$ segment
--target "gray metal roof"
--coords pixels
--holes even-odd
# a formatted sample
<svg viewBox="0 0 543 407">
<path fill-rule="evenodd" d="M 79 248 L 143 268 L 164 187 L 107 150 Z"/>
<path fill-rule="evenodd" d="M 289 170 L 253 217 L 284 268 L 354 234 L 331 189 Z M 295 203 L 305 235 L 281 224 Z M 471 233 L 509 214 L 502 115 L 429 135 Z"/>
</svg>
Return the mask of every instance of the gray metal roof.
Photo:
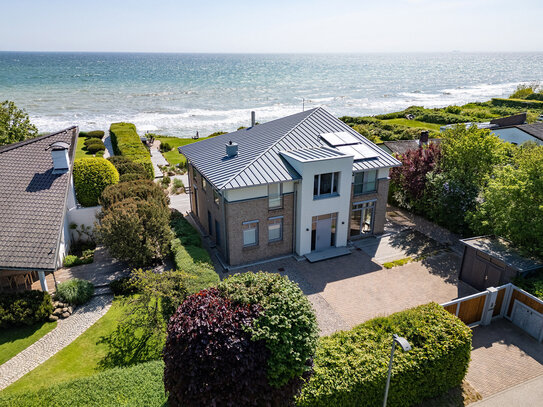
<svg viewBox="0 0 543 407">
<path fill-rule="evenodd" d="M 538 139 L 543 141 L 543 123 L 535 123 L 531 124 L 526 124 L 514 126 L 517 128 L 525 132 Z"/>
<path fill-rule="evenodd" d="M 353 135 L 363 144 L 376 151 L 376 159 L 358 161 L 353 164 L 353 171 L 358 171 L 397 166 L 401 163 L 321 107 L 303 112 L 252 127 L 183 146 L 178 149 L 203 176 L 218 189 L 231 189 L 299 179 L 299 175 L 279 154 L 284 151 L 292 151 L 327 146 L 326 142 L 320 138 L 320 134 L 345 131 Z M 225 144 L 231 141 L 239 143 L 239 151 L 236 157 L 226 157 Z"/>
<path fill-rule="evenodd" d="M 286 155 L 294 158 L 299 161 L 304 162 L 317 161 L 321 160 L 341 158 L 348 157 L 347 155 L 337 150 L 327 147 L 315 147 L 311 148 L 290 151 L 286 151 L 279 153 L 282 155 Z"/>
<path fill-rule="evenodd" d="M 54 173 L 50 148 L 60 142 L 70 145 L 70 160 L 72 164 L 78 132 L 77 126 L 56 133 L 1 147 L 0 156 L 0 269 L 45 270 L 55 270 L 58 246 L 66 210 L 65 206 L 72 170 L 58 174 Z"/>
<path fill-rule="evenodd" d="M 510 242 L 502 238 L 491 236 L 482 236 L 459 240 L 464 244 L 482 252 L 492 257 L 500 260 L 509 266 L 521 272 L 523 272 L 538 269 L 543 267 L 543 263 L 539 260 L 523 256 L 518 250 L 514 248 Z"/>
</svg>

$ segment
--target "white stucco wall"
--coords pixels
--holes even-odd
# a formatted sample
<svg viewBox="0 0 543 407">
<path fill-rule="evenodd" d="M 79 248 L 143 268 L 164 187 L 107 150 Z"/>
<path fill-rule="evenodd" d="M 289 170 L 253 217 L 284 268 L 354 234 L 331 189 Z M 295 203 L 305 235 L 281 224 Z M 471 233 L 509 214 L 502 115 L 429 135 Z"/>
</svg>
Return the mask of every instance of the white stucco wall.
<svg viewBox="0 0 543 407">
<path fill-rule="evenodd" d="M 540 145 L 543 145 L 543 141 L 540 140 L 521 130 L 517 128 L 505 128 L 503 129 L 493 130 L 492 132 L 501 139 L 507 142 L 514 143 L 520 145 L 528 141 L 533 141 Z"/>
<path fill-rule="evenodd" d="M 94 230 L 94 225 L 97 220 L 97 216 L 101 211 L 101 206 L 95 206 L 93 207 L 75 207 L 69 210 L 66 217 L 68 225 L 72 224 L 89 226 Z M 70 235 L 73 240 L 77 240 L 81 238 L 78 232 L 74 230 L 70 229 Z M 84 239 L 84 235 L 82 238 Z"/>
<path fill-rule="evenodd" d="M 342 158 L 305 162 L 301 162 L 289 157 L 285 157 L 302 177 L 297 188 L 296 217 L 296 251 L 300 256 L 311 252 L 311 234 L 313 217 L 338 212 L 336 228 L 336 247 L 341 247 L 347 244 L 352 174 L 353 156 L 347 156 Z M 314 175 L 339 171 L 339 182 L 338 195 L 326 198 L 314 198 L 313 194 L 314 180 Z"/>
<path fill-rule="evenodd" d="M 242 188 L 228 190 L 224 191 L 225 199 L 231 202 L 240 201 L 250 199 L 260 198 L 268 196 L 268 185 L 261 185 L 261 186 Z M 283 193 L 289 193 L 293 192 L 293 181 L 282 183 L 283 189 Z"/>
</svg>

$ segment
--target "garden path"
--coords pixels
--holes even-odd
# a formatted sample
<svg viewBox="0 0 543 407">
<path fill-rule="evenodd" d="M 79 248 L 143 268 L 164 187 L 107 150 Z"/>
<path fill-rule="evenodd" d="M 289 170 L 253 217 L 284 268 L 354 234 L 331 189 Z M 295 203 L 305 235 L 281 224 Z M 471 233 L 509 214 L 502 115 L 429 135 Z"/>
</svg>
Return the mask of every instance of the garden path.
<svg viewBox="0 0 543 407">
<path fill-rule="evenodd" d="M 94 296 L 88 303 L 77 308 L 69 318 L 63 320 L 59 320 L 57 327 L 40 339 L 0 366 L 0 391 L 19 379 L 27 373 L 34 369 L 54 355 L 72 342 L 97 321 L 108 311 L 111 305 L 113 297 L 112 295 Z"/>
<path fill-rule="evenodd" d="M 107 158 L 111 156 L 114 156 L 113 148 L 110 135 L 108 133 L 103 140 L 106 149 L 104 153 L 103 158 Z"/>
</svg>

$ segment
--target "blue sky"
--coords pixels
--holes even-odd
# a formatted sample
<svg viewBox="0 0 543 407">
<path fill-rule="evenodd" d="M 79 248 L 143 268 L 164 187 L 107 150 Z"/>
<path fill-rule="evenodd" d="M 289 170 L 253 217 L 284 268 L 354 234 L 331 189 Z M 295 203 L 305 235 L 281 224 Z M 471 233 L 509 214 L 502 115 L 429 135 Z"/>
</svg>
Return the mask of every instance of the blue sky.
<svg viewBox="0 0 543 407">
<path fill-rule="evenodd" d="M 200 0 L 184 1 L 162 0 L 134 1 L 104 0 L 3 0 L 0 18 L 0 50 L 37 51 L 124 51 L 147 52 L 395 52 L 453 51 L 543 51 L 543 1 L 539 0 L 384 0 L 327 0 L 271 0 L 266 1 L 226 0 Z"/>
</svg>

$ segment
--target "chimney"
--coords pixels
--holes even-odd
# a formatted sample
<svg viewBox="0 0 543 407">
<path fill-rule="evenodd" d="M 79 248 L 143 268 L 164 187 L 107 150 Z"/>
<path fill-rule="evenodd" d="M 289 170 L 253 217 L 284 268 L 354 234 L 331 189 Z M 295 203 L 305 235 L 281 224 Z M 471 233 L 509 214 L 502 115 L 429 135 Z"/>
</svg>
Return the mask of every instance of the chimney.
<svg viewBox="0 0 543 407">
<path fill-rule="evenodd" d="M 56 174 L 65 172 L 69 170 L 69 144 L 60 141 L 54 143 L 50 146 L 51 148 L 51 153 L 53 164 L 53 173 L 57 173 Z"/>
<path fill-rule="evenodd" d="M 428 144 L 429 138 L 429 132 L 425 130 L 426 131 L 421 131 L 419 139 L 419 146 L 425 145 Z"/>
<path fill-rule="evenodd" d="M 230 142 L 226 144 L 226 155 L 229 157 L 235 157 L 238 153 L 238 144 L 231 141 L 228 141 Z"/>
<path fill-rule="evenodd" d="M 256 118 L 255 111 L 251 111 L 251 127 L 254 127 L 256 123 Z"/>
</svg>

